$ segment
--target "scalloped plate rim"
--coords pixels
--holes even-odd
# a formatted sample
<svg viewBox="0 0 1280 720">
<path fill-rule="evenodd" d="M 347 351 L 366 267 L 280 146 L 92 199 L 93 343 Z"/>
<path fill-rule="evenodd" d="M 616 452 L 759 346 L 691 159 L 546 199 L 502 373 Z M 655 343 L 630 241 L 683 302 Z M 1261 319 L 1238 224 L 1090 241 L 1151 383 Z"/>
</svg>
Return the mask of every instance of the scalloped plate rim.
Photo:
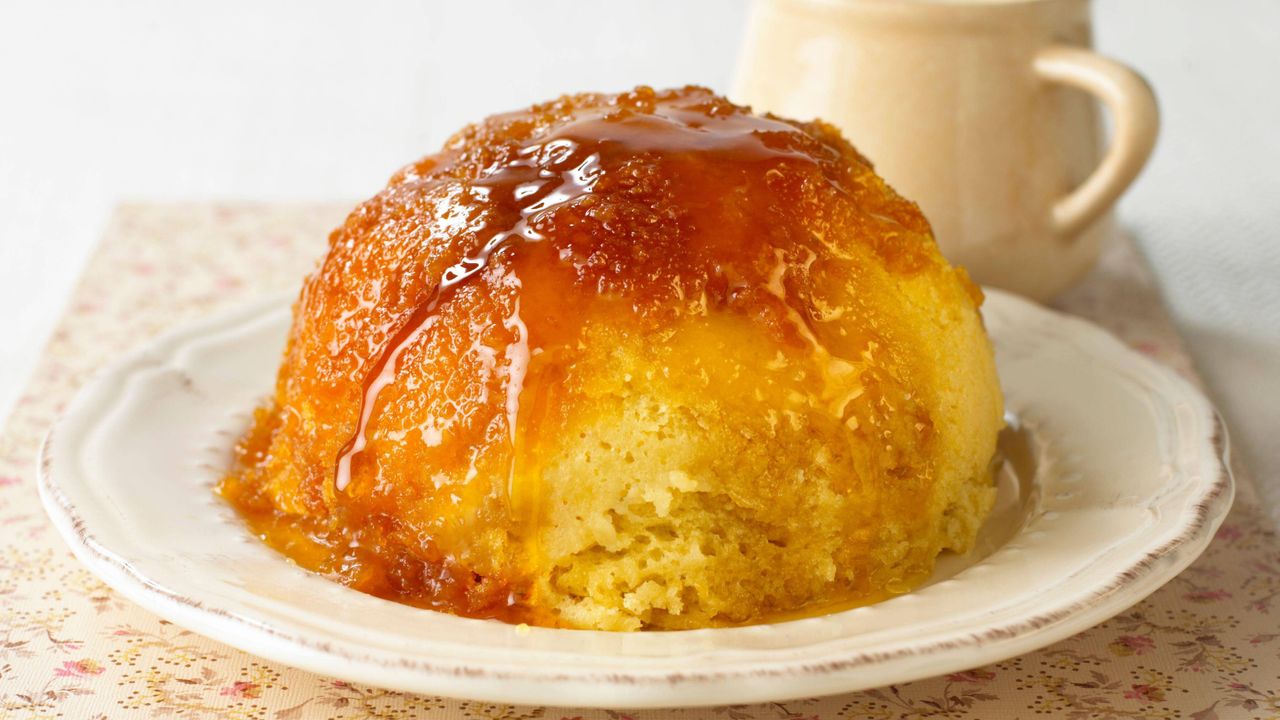
<svg viewBox="0 0 1280 720">
<path fill-rule="evenodd" d="M 151 580 L 130 561 L 100 541 L 57 479 L 74 475 L 67 449 L 105 419 L 132 383 L 145 382 L 138 374 L 181 356 L 184 350 L 213 331 L 264 321 L 257 314 L 286 306 L 291 295 L 273 295 L 174 328 L 111 365 L 85 386 L 48 434 L 40 452 L 39 492 L 54 525 L 80 560 L 116 590 L 143 607 L 179 625 L 260 656 L 303 669 L 393 689 L 520 704 L 632 707 L 660 707 L 730 704 L 832 694 L 908 681 L 995 662 L 1044 646 L 1098 624 L 1140 601 L 1186 567 L 1203 551 L 1229 508 L 1234 488 L 1226 461 L 1226 430 L 1209 402 L 1183 378 L 1139 355 L 1089 322 L 1058 313 L 1000 291 L 988 290 L 988 311 L 1012 313 L 1062 334 L 1078 336 L 1111 354 L 1110 363 L 1126 366 L 1130 372 L 1171 385 L 1205 425 L 1200 450 L 1211 449 L 1216 471 L 1213 477 L 1200 477 L 1199 493 L 1187 500 L 1178 534 L 1116 572 L 1113 581 L 1095 588 L 1089 598 L 1012 624 L 884 649 L 879 654 L 845 654 L 829 647 L 811 662 L 762 660 L 689 672 L 638 667 L 609 672 L 531 666 L 517 656 L 485 661 L 444 659 L 428 665 L 408 657 L 387 657 L 383 648 L 361 658 L 330 640 L 295 636 L 244 612 L 222 608 Z M 686 631 L 710 636 L 735 628 Z M 680 657 L 681 662 L 694 665 L 697 655 Z M 584 632 L 536 629 L 540 633 Z M 828 646 L 849 640 L 835 637 Z"/>
</svg>

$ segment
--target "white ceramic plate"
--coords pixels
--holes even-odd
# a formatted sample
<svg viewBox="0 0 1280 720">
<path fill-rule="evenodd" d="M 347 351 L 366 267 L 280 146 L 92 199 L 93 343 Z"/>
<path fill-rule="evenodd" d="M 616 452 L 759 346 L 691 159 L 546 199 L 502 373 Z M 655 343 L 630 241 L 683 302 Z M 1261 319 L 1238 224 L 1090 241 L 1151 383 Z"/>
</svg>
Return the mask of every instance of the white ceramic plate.
<svg viewBox="0 0 1280 720">
<path fill-rule="evenodd" d="M 1013 426 L 1002 439 L 1007 462 L 998 505 L 973 554 L 945 557 L 927 587 L 876 605 L 810 619 L 752 627 L 630 634 L 517 627 L 416 609 L 367 596 L 300 569 L 256 540 L 210 491 L 251 408 L 269 392 L 289 320 L 288 299 L 278 297 L 180 328 L 116 364 L 85 388 L 49 436 L 43 449 L 40 491 L 52 520 L 79 558 L 119 592 L 166 619 L 249 652 L 304 669 L 387 688 L 510 703 L 624 707 L 733 704 L 845 692 L 970 668 L 1036 649 L 1099 623 L 1139 601 L 1188 565 L 1206 546 L 1230 505 L 1233 484 L 1223 462 L 1225 439 L 1210 404 L 1190 385 L 1092 326 L 993 290 L 985 308 Z"/>
</svg>

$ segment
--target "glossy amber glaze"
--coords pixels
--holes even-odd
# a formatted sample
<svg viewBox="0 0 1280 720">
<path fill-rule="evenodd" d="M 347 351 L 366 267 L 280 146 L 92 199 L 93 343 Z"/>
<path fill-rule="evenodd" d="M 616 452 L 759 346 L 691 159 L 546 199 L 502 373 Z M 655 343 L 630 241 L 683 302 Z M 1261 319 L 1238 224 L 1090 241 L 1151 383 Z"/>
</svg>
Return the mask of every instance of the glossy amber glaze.
<svg viewBox="0 0 1280 720">
<path fill-rule="evenodd" d="M 802 369 L 788 392 L 822 383 L 833 367 L 876 353 L 875 365 L 861 369 L 856 403 L 825 398 L 840 422 L 859 432 L 875 431 L 876 473 L 900 477 L 894 502 L 920 507 L 927 500 L 929 469 L 913 458 L 929 445 L 934 421 L 922 390 L 932 372 L 893 326 L 880 290 L 888 278 L 952 272 L 939 257 L 920 210 L 888 189 L 861 156 L 828 125 L 754 115 L 699 87 L 660 92 L 642 88 L 620 95 L 576 95 L 486 120 L 461 131 L 439 152 L 401 170 L 381 193 L 358 207 L 330 237 L 328 255 L 302 288 L 272 403 L 259 411 L 220 490 L 266 541 L 305 566 L 375 595 L 464 615 L 552 625 L 558 621 L 537 599 L 537 526 L 545 515 L 536 471 L 540 449 L 571 423 L 564 398 L 590 381 L 579 376 L 584 346 L 600 337 L 655 338 L 683 319 L 722 315 L 740 318 Z M 850 257 L 873 257 L 879 275 L 863 281 Z M 846 288 L 838 314 L 824 292 L 838 280 Z M 815 606 L 875 594 L 865 587 L 847 597 L 813 598 Z M 961 277 L 969 313 L 981 296 Z M 857 323 L 826 321 L 846 312 L 861 319 Z"/>
</svg>

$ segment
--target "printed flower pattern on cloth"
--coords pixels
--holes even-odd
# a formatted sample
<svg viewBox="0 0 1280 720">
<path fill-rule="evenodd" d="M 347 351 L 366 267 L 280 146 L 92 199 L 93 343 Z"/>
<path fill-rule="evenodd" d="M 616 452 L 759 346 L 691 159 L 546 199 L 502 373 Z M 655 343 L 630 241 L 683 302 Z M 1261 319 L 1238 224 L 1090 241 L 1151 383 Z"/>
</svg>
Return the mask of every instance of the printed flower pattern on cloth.
<svg viewBox="0 0 1280 720">
<path fill-rule="evenodd" d="M 1155 647 L 1155 641 L 1151 636 L 1137 635 L 1122 635 L 1109 644 L 1109 648 L 1117 655 L 1141 655 L 1154 649 Z"/>
<path fill-rule="evenodd" d="M 262 688 L 256 683 L 241 681 L 236 681 L 229 686 L 223 687 L 218 694 L 225 696 L 229 696 L 243 698 L 259 698 L 262 694 Z"/>
<path fill-rule="evenodd" d="M 403 694 L 306 673 L 257 658 L 154 617 L 114 593 L 78 564 L 48 525 L 35 490 L 34 467 L 42 435 L 80 386 L 103 363 L 168 327 L 267 292 L 294 289 L 322 252 L 328 232 L 343 216 L 339 206 L 208 205 L 132 206 L 121 207 L 56 329 L 37 371 L 0 438 L 0 718 L 137 718 L 269 720 L 432 718 L 611 720 L 727 719 L 1065 718 L 1069 720 L 1280 718 L 1280 545 L 1242 477 L 1233 512 L 1202 559 L 1147 600 L 1092 630 L 1004 663 L 842 696 L 749 706 L 650 711 L 516 707 Z M 1093 276 L 1061 301 L 1066 309 L 1098 321 L 1145 354 L 1190 376 L 1191 368 L 1143 265 L 1129 242 L 1114 243 Z"/>
<path fill-rule="evenodd" d="M 75 661 L 65 661 L 62 666 L 54 670 L 55 675 L 63 677 L 82 677 L 98 675 L 102 674 L 105 669 L 102 665 L 90 659 L 84 659 Z"/>
</svg>

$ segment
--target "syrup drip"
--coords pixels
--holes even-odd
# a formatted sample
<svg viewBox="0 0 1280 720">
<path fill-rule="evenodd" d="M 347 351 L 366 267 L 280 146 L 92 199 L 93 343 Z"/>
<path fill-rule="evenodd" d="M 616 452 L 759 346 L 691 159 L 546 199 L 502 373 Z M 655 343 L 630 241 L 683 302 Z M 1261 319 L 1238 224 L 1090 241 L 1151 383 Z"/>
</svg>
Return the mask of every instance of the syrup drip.
<svg viewBox="0 0 1280 720">
<path fill-rule="evenodd" d="M 517 208 L 518 219 L 507 229 L 491 233 L 478 252 L 447 268 L 427 301 L 418 306 L 396 333 L 364 382 L 359 421 L 355 433 L 340 452 L 335 473 L 335 488 L 343 491 L 351 481 L 351 465 L 355 457 L 367 447 L 369 422 L 379 393 L 394 381 L 399 359 L 438 318 L 437 311 L 455 290 L 487 267 L 491 256 L 507 247 L 517 238 L 529 241 L 541 239 L 530 220 L 536 216 L 587 194 L 599 173 L 594 167 L 596 156 L 590 155 L 565 168 L 578 154 L 572 141 L 556 139 L 522 149 L 515 159 L 473 184 L 471 191 L 480 198 L 501 208 Z"/>
<path fill-rule="evenodd" d="M 659 159 L 691 155 L 709 156 L 764 172 L 761 163 L 797 162 L 820 167 L 829 184 L 842 192 L 839 151 L 817 142 L 795 127 L 779 120 L 736 113 L 729 105 L 705 104 L 680 107 L 663 106 L 643 114 L 621 105 L 586 111 L 547 134 L 532 138 L 516 150 L 511 160 L 488 167 L 478 179 L 463 182 L 487 212 L 485 223 L 476 234 L 481 243 L 477 251 L 445 270 L 428 298 L 410 313 L 392 336 L 363 383 L 358 426 L 337 457 L 334 486 L 340 492 L 350 485 L 353 459 L 369 446 L 369 426 L 380 392 L 394 381 L 401 356 L 437 321 L 439 308 L 463 285 L 490 266 L 490 258 L 501 252 L 514 250 L 520 244 L 544 239 L 537 229 L 542 219 L 590 194 L 605 175 L 628 159 L 643 154 Z M 513 323 L 521 348 L 509 360 L 507 408 L 513 446 L 516 436 L 514 427 L 525 366 L 514 367 L 522 357 L 527 364 L 529 329 Z M 445 176 L 454 168 L 446 162 L 431 169 L 432 176 Z"/>
</svg>

